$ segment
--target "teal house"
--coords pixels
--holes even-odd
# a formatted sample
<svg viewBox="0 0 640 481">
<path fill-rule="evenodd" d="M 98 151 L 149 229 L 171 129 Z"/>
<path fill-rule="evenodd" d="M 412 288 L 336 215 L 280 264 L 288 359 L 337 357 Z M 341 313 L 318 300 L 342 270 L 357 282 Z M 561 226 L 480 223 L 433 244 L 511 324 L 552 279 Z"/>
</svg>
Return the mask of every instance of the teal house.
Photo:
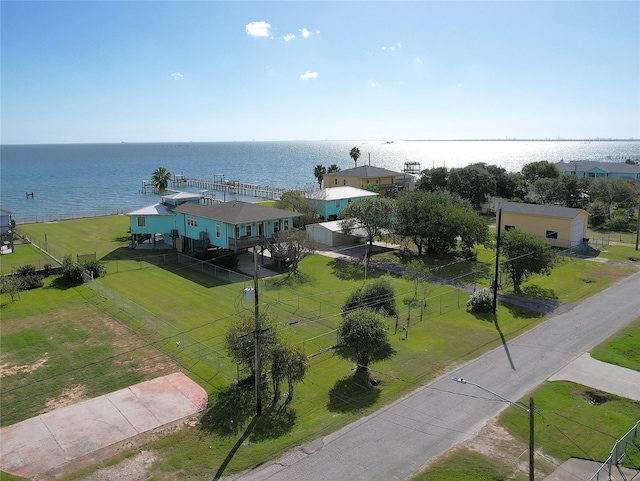
<svg viewBox="0 0 640 481">
<path fill-rule="evenodd" d="M 181 193 L 179 197 L 163 197 L 162 202 L 129 213 L 133 249 L 144 241 L 154 243 L 158 240 L 169 243 L 180 252 L 192 251 L 212 247 L 236 251 L 256 246 L 264 246 L 278 231 L 292 229 L 294 219 L 302 215 L 298 213 L 240 201 L 204 204 L 198 195 Z"/>
<path fill-rule="evenodd" d="M 357 201 L 364 200 L 365 198 L 378 196 L 378 193 L 349 186 L 339 186 L 341 187 L 326 188 L 309 194 L 308 198 L 313 206 L 316 213 L 324 220 L 336 220 L 339 216 L 340 211 L 353 201 Z"/>
<path fill-rule="evenodd" d="M 636 165 L 628 164 L 624 162 L 610 162 L 588 161 L 574 161 L 566 162 L 562 161 L 555 164 L 562 174 L 567 176 L 572 175 L 594 179 L 603 178 L 612 178 L 616 177 L 632 181 L 640 185 L 640 166 Z"/>
</svg>

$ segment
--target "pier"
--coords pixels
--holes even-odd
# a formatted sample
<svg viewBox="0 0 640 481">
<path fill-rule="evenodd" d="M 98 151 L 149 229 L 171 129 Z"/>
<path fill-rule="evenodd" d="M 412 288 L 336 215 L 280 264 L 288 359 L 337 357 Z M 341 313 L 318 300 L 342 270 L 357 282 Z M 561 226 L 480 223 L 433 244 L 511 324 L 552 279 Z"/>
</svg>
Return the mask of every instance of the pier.
<svg viewBox="0 0 640 481">
<path fill-rule="evenodd" d="M 182 187 L 186 186 L 199 189 L 203 191 L 215 191 L 232 194 L 236 194 L 270 200 L 279 200 L 282 194 L 290 189 L 278 187 L 267 186 L 245 183 L 235 180 L 224 179 L 224 174 L 215 174 L 213 180 L 198 179 L 185 177 L 181 175 L 171 180 L 171 185 L 175 187 Z M 212 192 L 207 193 L 211 197 Z"/>
</svg>

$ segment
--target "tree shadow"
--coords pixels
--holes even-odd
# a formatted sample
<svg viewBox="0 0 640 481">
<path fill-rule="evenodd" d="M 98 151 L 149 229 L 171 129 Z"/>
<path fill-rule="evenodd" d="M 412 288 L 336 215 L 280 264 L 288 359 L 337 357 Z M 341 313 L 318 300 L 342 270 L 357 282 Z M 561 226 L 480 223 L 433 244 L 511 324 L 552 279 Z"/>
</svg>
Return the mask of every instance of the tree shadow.
<svg viewBox="0 0 640 481">
<path fill-rule="evenodd" d="M 380 389 L 372 385 L 368 372 L 364 372 L 356 369 L 353 375 L 338 380 L 329 392 L 328 410 L 332 412 L 354 412 L 374 405 L 377 401 L 380 395 Z"/>
<path fill-rule="evenodd" d="M 297 418 L 297 412 L 286 403 L 281 404 L 271 403 L 258 419 L 249 438 L 250 442 L 259 442 L 279 437 L 290 432 L 295 425 Z"/>
<path fill-rule="evenodd" d="M 244 427 L 249 419 L 254 415 L 255 409 L 255 395 L 252 382 L 243 382 L 243 383 L 231 385 L 215 394 L 215 400 L 211 406 L 205 412 L 200 421 L 200 428 L 206 431 L 213 432 L 222 437 L 231 437 L 237 435 Z"/>
<path fill-rule="evenodd" d="M 365 277 L 365 267 L 361 262 L 347 261 L 339 259 L 332 259 L 328 264 L 332 269 L 334 275 L 341 280 L 359 280 L 364 281 Z M 373 279 L 381 277 L 384 273 L 378 269 L 367 267 L 367 279 Z"/>
<path fill-rule="evenodd" d="M 290 275 L 288 270 L 285 270 L 283 275 L 270 279 L 269 279 L 263 283 L 265 290 L 277 290 L 285 288 L 290 288 L 311 283 L 313 278 L 307 274 L 299 271 Z"/>
<path fill-rule="evenodd" d="M 530 298 L 534 299 L 557 300 L 558 296 L 553 289 L 544 288 L 534 284 L 529 284 L 521 288 L 519 295 Z"/>
</svg>

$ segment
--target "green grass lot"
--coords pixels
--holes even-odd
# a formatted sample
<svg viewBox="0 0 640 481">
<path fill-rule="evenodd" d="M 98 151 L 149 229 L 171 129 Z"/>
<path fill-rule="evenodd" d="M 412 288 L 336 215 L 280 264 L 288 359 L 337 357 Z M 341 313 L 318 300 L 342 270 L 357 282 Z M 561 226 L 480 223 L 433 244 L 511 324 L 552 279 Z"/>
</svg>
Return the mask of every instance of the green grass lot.
<svg viewBox="0 0 640 481">
<path fill-rule="evenodd" d="M 614 261 L 628 262 L 632 262 L 640 264 L 640 251 L 635 250 L 634 246 L 607 245 L 600 248 L 593 253 L 593 257 L 597 257 Z"/>
<path fill-rule="evenodd" d="M 19 268 L 25 265 L 32 265 L 39 269 L 43 268 L 45 264 L 50 264 L 57 267 L 58 263 L 50 257 L 32 245 L 30 244 L 21 244 L 15 243 L 13 253 L 0 256 L 0 272 L 2 275 L 14 273 Z"/>
<path fill-rule="evenodd" d="M 625 399 L 570 382 L 556 381 L 547 383 L 519 401 L 527 405 L 529 396 L 534 396 L 536 408 L 541 414 L 535 417 L 535 437 L 536 448 L 553 457 L 560 463 L 572 457 L 597 460 L 603 462 L 608 456 L 615 442 L 629 430 L 640 417 L 640 402 Z M 502 455 L 484 456 L 461 446 L 438 459 L 428 469 L 413 479 L 417 481 L 455 479 L 474 481 L 496 481 L 513 478 L 504 476 L 511 468 Z M 628 326 L 594 348 L 590 354 L 597 359 L 640 371 L 640 317 Z M 528 417 L 518 408 L 508 408 L 500 418 L 500 422 L 519 438 L 521 445 L 526 446 L 528 442 Z M 640 465 L 640 452 L 631 450 L 625 465 L 638 469 Z M 448 477 L 438 477 L 444 472 Z"/>
<path fill-rule="evenodd" d="M 450 287 L 420 282 L 415 302 L 413 281 L 368 268 L 368 281 L 385 276 L 395 288 L 399 312 L 397 333 L 395 319 L 389 319 L 389 346 L 371 366 L 378 385 L 364 384 L 352 375 L 353 362 L 341 350 L 322 351 L 335 343 L 340 307 L 346 296 L 365 281 L 362 265 L 314 255 L 301 262 L 301 277 L 279 277 L 260 281 L 260 310 L 274 318 L 283 336 L 312 356 L 305 382 L 297 386 L 293 402 L 271 406 L 265 392 L 265 415 L 252 423 L 253 395 L 250 387 L 235 385 L 236 366 L 223 355 L 225 329 L 237 314 L 253 314 L 253 304 L 245 300 L 243 290 L 251 281 L 227 284 L 200 271 L 177 264 L 177 255 L 164 251 L 128 250 L 128 218 L 123 215 L 24 226 L 25 230 L 47 237 L 57 250 L 84 253 L 96 251 L 107 267 L 107 276 L 93 283 L 110 294 L 109 301 L 86 286 L 65 289 L 49 279 L 44 289 L 22 293 L 15 304 L 2 294 L 2 338 L 3 364 L 35 368 L 28 376 L 25 368 L 15 375 L 14 385 L 2 384 L 3 421 L 8 408 L 15 412 L 11 422 L 33 415 L 71 395 L 95 396 L 153 376 L 153 365 L 159 365 L 163 374 L 176 363 L 210 393 L 210 406 L 199 426 L 174 432 L 145 447 L 158 450 L 160 460 L 153 467 L 153 479 L 210 479 L 213 471 L 226 474 L 258 465 L 297 444 L 322 436 L 379 408 L 445 372 L 448 367 L 473 358 L 507 340 L 542 321 L 542 315 L 499 304 L 496 325 L 485 316 L 471 315 L 464 307 L 468 295 Z M 628 273 L 590 262 L 592 282 L 584 282 L 585 269 L 572 266 L 569 260 L 563 280 L 557 286 L 551 283 L 560 267 L 549 277 L 532 278 L 543 290 L 554 291 L 558 299 L 587 296 Z M 478 263 L 464 263 L 484 273 L 476 276 L 488 285 L 484 263 L 490 264 L 490 253 L 480 250 Z M 465 270 L 456 263 L 445 259 L 442 266 L 454 275 Z M 18 391 L 39 396 L 33 404 L 23 405 Z M 167 331 L 158 325 L 171 325 Z"/>
</svg>

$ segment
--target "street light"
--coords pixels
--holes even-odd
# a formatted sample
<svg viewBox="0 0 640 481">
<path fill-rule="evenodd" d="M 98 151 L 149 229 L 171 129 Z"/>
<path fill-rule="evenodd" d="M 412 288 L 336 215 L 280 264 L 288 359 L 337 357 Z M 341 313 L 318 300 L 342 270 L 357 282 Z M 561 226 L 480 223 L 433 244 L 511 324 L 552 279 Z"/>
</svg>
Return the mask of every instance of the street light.
<svg viewBox="0 0 640 481">
<path fill-rule="evenodd" d="M 529 421 L 529 481 L 535 481 L 534 470 L 534 398 L 530 396 L 529 403 L 529 408 L 527 409 L 525 405 L 510 400 L 484 387 L 459 377 L 460 378 L 452 378 L 453 381 L 463 384 L 469 384 L 489 393 L 504 402 L 520 409 L 528 413 Z"/>
</svg>

